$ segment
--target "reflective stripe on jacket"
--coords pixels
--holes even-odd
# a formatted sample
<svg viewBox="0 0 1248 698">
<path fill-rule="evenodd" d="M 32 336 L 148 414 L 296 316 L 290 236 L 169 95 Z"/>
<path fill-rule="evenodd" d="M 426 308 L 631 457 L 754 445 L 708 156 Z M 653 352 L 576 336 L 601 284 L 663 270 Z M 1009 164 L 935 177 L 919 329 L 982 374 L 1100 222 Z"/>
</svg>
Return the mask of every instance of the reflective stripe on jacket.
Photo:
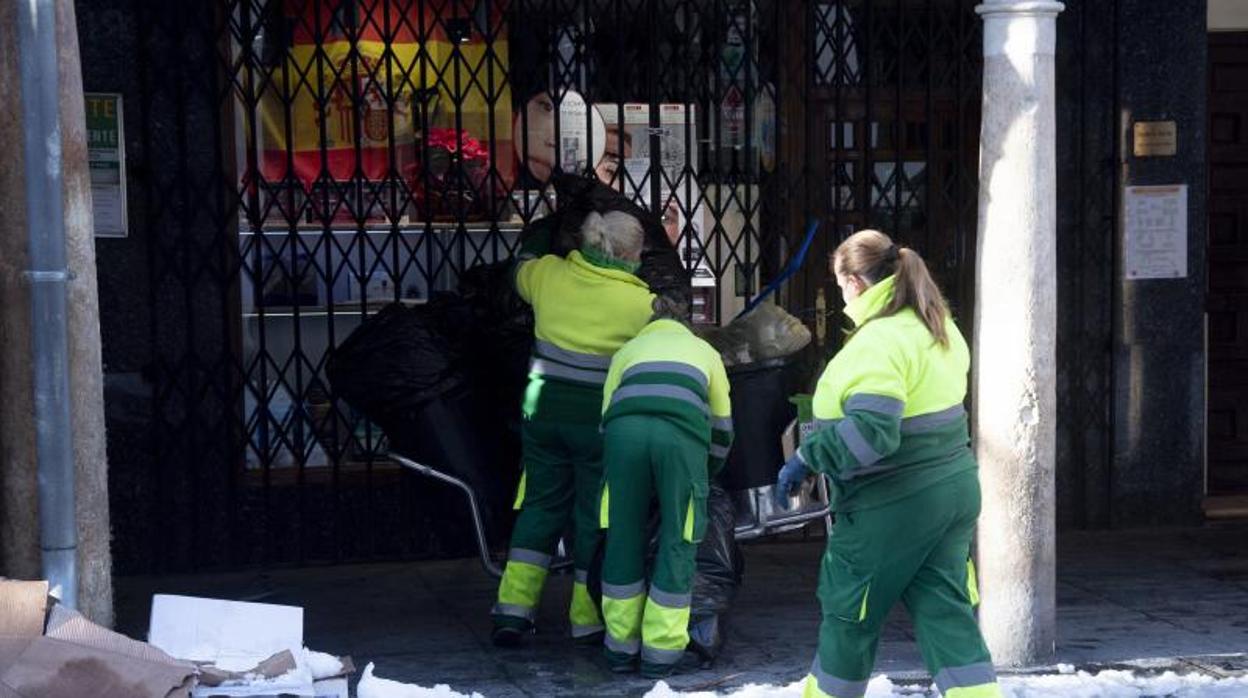
<svg viewBox="0 0 1248 698">
<path fill-rule="evenodd" d="M 657 320 L 647 325 L 637 336 L 622 347 L 612 360 L 603 393 L 603 424 L 618 416 L 641 414 L 664 417 L 708 446 L 712 472 L 717 471 L 726 457 L 733 437 L 729 384 L 719 353 L 682 324 L 672 320 Z"/>
<path fill-rule="evenodd" d="M 556 380 L 586 385 L 601 386 L 605 379 L 611 356 L 627 341 L 636 335 L 649 321 L 653 296 L 644 282 L 628 272 L 596 266 L 585 260 L 579 252 L 573 250 L 566 259 L 555 255 L 521 261 L 516 272 L 516 287 L 521 297 L 534 308 L 536 341 L 531 369 L 532 374 Z"/>
<path fill-rule="evenodd" d="M 810 468 L 833 476 L 842 510 L 886 503 L 953 473 L 975 466 L 969 447 L 968 421 L 964 407 L 970 359 L 967 344 L 952 319 L 945 319 L 949 347 L 940 346 L 915 312 L 906 308 L 891 316 L 871 319 L 891 301 L 895 279 L 888 276 L 845 307 L 846 313 L 859 329 L 827 366 L 817 385 L 812 404 L 817 428 L 798 451 Z"/>
</svg>

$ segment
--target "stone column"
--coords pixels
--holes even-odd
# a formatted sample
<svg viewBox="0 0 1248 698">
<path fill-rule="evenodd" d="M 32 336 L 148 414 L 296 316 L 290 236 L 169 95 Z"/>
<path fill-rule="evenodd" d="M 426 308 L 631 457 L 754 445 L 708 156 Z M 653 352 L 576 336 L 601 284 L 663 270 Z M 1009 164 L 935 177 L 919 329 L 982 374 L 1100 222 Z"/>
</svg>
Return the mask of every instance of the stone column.
<svg viewBox="0 0 1248 698">
<path fill-rule="evenodd" d="M 1056 306 L 1055 19 L 1065 6 L 1058 2 L 994 0 L 975 8 L 984 20 L 984 60 L 974 354 L 974 441 L 983 487 L 983 511 L 979 524 L 978 553 L 982 601 L 980 616 L 986 640 L 998 665 L 1017 666 L 1043 662 L 1053 657 L 1055 646 L 1055 532 Z"/>
<path fill-rule="evenodd" d="M 75 469 L 78 579 L 78 609 L 93 620 L 107 626 L 113 622 L 109 509 L 99 315 L 83 92 L 73 0 L 56 0 L 56 26 L 61 134 L 62 205 L 65 225 L 67 267 L 70 273 L 67 319 L 72 432 Z M 13 97 L 0 103 L 0 143 L 14 145 L 6 150 L 8 161 L 0 170 L 0 390 L 4 390 L 0 402 L 0 573 L 19 578 L 38 578 L 41 572 L 33 398 L 29 285 L 22 274 L 28 267 L 28 235 L 22 146 L 24 129 L 21 107 L 17 30 L 17 0 L 0 0 L 0 94 Z"/>
</svg>

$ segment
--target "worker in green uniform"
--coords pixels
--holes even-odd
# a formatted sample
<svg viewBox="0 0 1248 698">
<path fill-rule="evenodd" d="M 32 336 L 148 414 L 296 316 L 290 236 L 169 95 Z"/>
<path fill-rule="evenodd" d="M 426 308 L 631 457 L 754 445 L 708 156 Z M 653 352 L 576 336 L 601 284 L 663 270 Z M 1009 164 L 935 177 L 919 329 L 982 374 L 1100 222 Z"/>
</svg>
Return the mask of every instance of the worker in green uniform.
<svg viewBox="0 0 1248 698">
<path fill-rule="evenodd" d="M 891 608 L 900 600 L 908 608 L 926 664 L 945 698 L 998 698 L 1002 695 L 973 610 L 979 599 L 970 546 L 981 499 L 976 461 L 969 447 L 968 421 L 964 406 L 969 366 L 969 351 L 921 257 L 877 231 L 863 230 L 846 239 L 834 253 L 831 264 L 855 329 L 821 376 L 812 401 L 817 428 L 781 470 L 776 488 L 780 507 L 811 471 L 831 476 L 837 519 L 822 559 L 818 594 L 823 613 L 818 649 L 804 689 L 808 698 L 862 698 L 873 667 L 880 630 Z"/>
<path fill-rule="evenodd" d="M 519 512 L 510 544 L 509 556 L 492 613 L 495 645 L 514 646 L 531 630 L 541 593 L 558 540 L 572 518 L 575 579 L 570 607 L 571 632 L 577 641 L 598 644 L 603 628 L 599 611 L 587 588 L 588 570 L 601 536 L 598 524 L 602 444 L 599 426 L 603 386 L 612 355 L 648 323 L 653 295 L 636 275 L 643 245 L 642 223 L 626 212 L 614 211 L 603 214 L 590 212 L 582 225 L 582 246 L 565 258 L 550 254 L 537 258 L 545 240 L 532 241 L 522 250 L 515 283 L 520 296 L 534 308 L 536 341 L 524 400 L 522 433 L 523 469 L 515 504 Z"/>
<path fill-rule="evenodd" d="M 605 653 L 612 670 L 623 672 L 639 667 L 647 679 L 670 675 L 681 659 L 687 644 L 696 549 L 706 527 L 708 480 L 721 468 L 733 438 L 728 380 L 719 354 L 685 325 L 688 305 L 662 295 L 654 301 L 654 319 L 613 357 L 603 393 L 604 464 L 605 478 L 601 503 L 601 525 L 608 530 L 602 576 L 602 608 L 606 626 Z M 647 589 L 644 562 L 651 502 L 657 496 L 660 519 L 658 551 Z"/>
</svg>

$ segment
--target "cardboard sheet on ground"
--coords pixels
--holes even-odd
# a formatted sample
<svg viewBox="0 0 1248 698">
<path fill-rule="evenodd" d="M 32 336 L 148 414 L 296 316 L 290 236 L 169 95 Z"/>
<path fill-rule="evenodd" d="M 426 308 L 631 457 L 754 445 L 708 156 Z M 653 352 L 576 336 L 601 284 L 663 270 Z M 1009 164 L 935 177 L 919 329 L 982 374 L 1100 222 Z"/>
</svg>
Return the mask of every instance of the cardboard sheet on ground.
<svg viewBox="0 0 1248 698">
<path fill-rule="evenodd" d="M 27 643 L 15 660 L 0 676 L 0 697 L 49 698 L 56 696 L 90 696 L 98 698 L 179 698 L 188 695 L 192 671 L 184 665 L 146 660 L 107 650 L 48 637 L 27 638 Z"/>
<path fill-rule="evenodd" d="M 17 582 L 0 580 L 0 698 L 41 698 L 47 696 L 99 696 L 105 698 L 181 698 L 189 695 L 195 668 L 188 663 L 178 662 L 156 649 L 96 625 L 75 612 L 56 605 L 47 613 L 48 586 L 46 582 Z"/>
<path fill-rule="evenodd" d="M 43 634 L 49 588 L 47 581 L 32 582 L 11 580 L 0 578 L 0 635 L 16 637 L 35 637 Z"/>
<path fill-rule="evenodd" d="M 303 658 L 302 646 L 303 626 L 303 610 L 297 607 L 157 594 L 153 599 L 149 642 L 172 656 L 204 666 L 206 683 L 213 682 L 215 686 L 201 685 L 191 694 L 196 696 L 315 695 L 312 674 Z"/>
</svg>

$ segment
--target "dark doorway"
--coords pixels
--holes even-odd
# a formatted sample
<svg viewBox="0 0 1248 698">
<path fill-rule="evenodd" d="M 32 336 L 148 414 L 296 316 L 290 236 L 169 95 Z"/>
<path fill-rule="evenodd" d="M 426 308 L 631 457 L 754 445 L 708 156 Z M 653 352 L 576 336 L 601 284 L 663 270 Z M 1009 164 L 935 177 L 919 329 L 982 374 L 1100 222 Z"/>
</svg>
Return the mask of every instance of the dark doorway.
<svg viewBox="0 0 1248 698">
<path fill-rule="evenodd" d="M 805 114 L 804 171 L 808 173 L 802 215 L 820 219 L 821 231 L 791 292 L 792 310 L 807 319 L 817 312 L 819 291 L 823 292 L 827 309 L 832 312 L 842 304 L 826 258 L 847 235 L 862 228 L 878 228 L 922 253 L 953 306 L 955 315 L 969 337 L 973 294 L 982 39 L 973 0 L 878 0 L 871 2 L 817 2 L 809 4 L 804 44 Z M 829 326 L 825 350 L 836 350 L 841 334 Z"/>
<path fill-rule="evenodd" d="M 1209 177 L 1210 195 L 1209 199 L 1208 348 L 1208 496 L 1248 496 L 1248 32 L 1209 34 Z"/>
</svg>

